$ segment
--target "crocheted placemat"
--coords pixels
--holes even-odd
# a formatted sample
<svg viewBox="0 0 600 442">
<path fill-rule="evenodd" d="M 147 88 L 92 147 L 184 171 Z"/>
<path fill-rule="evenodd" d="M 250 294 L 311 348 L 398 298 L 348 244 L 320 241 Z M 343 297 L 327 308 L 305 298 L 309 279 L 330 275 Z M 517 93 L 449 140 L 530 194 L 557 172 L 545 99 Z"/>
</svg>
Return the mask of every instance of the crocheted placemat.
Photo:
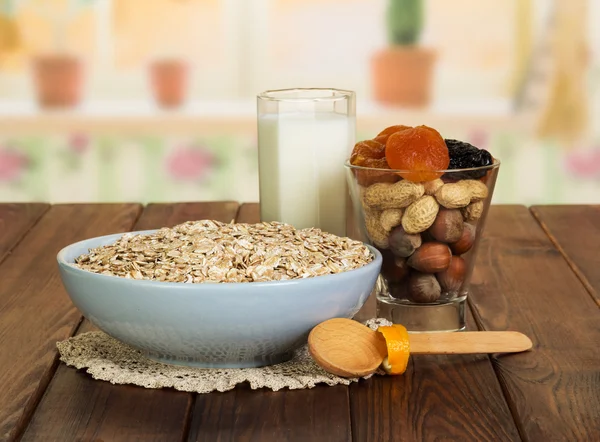
<svg viewBox="0 0 600 442">
<path fill-rule="evenodd" d="M 258 368 L 226 369 L 209 369 L 170 365 L 156 362 L 145 357 L 142 352 L 126 345 L 102 332 L 87 332 L 56 343 L 61 359 L 66 365 L 85 370 L 95 379 L 106 381 L 116 384 L 131 384 L 149 388 L 160 388 L 169 387 L 186 392 L 207 393 L 214 391 L 228 391 L 247 381 L 252 389 L 267 388 L 276 391 L 283 388 L 296 389 L 311 388 L 318 384 L 334 385 L 341 384 L 348 385 L 360 378 L 344 378 L 328 373 L 319 367 L 310 356 L 306 345 L 297 350 L 293 358 L 284 363 Z M 375 330 L 381 325 L 392 325 L 388 320 L 379 318 L 369 320 L 365 324 Z"/>
</svg>

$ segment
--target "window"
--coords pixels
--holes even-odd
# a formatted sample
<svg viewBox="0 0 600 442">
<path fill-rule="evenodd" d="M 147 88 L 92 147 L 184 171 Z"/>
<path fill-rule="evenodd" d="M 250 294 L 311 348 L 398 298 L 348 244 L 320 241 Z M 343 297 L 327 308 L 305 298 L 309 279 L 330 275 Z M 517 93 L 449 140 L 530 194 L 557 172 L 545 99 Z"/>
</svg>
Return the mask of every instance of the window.
<svg viewBox="0 0 600 442">
<path fill-rule="evenodd" d="M 16 25 L 21 43 L 16 51 L 0 45 L 0 97 L 22 99 L 31 97 L 28 69 L 30 56 L 62 46 L 85 57 L 88 67 L 88 98 L 98 100 L 144 100 L 148 97 L 147 62 L 157 56 L 182 57 L 193 65 L 192 97 L 202 100 L 226 100 L 251 97 L 263 89 L 297 86 L 316 86 L 349 88 L 357 91 L 358 97 L 369 97 L 371 90 L 370 59 L 374 52 L 386 46 L 385 15 L 387 0 L 150 0 L 0 0 L 3 32 Z M 509 80 L 515 61 L 514 53 L 516 0 L 498 2 L 494 0 L 427 0 L 424 43 L 435 45 L 440 54 L 437 80 L 437 95 L 453 99 L 457 97 L 506 96 L 511 93 Z"/>
</svg>

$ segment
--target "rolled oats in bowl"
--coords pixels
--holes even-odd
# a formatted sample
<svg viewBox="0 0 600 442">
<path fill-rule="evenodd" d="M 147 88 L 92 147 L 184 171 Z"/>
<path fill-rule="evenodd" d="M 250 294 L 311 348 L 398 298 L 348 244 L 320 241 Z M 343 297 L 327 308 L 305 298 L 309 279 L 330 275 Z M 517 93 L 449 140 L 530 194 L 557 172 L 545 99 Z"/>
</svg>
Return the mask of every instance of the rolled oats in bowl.
<svg viewBox="0 0 600 442">
<path fill-rule="evenodd" d="M 374 258 L 370 250 L 361 242 L 327 233 L 315 228 L 297 230 L 292 225 L 274 222 L 253 224 L 229 224 L 211 220 L 185 222 L 172 228 L 163 228 L 149 234 L 125 234 L 112 244 L 92 249 L 76 258 L 74 266 L 90 272 L 140 280 L 193 283 L 252 282 L 279 281 L 340 273 L 359 268 L 371 262 Z"/>
<path fill-rule="evenodd" d="M 381 269 L 382 254 L 373 246 L 313 229 L 297 230 L 289 225 L 277 223 L 229 224 L 208 220 L 183 223 L 175 227 L 115 234 L 86 239 L 64 247 L 56 256 L 62 282 L 74 306 L 93 324 L 114 338 L 143 352 L 148 358 L 168 364 L 190 365 L 208 368 L 264 366 L 283 362 L 293 356 L 293 351 L 306 342 L 306 338 L 313 327 L 332 317 L 351 318 L 356 314 L 372 293 Z"/>
</svg>

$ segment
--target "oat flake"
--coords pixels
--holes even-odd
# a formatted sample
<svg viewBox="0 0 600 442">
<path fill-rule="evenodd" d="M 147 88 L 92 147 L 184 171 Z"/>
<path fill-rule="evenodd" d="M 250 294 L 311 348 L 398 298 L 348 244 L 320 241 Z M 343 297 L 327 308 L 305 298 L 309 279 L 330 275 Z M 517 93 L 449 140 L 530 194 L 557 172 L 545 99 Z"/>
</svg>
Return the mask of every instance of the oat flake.
<svg viewBox="0 0 600 442">
<path fill-rule="evenodd" d="M 373 260 L 373 256 L 367 247 L 361 242 L 327 233 L 315 228 L 298 230 L 288 224 L 274 222 L 253 224 L 229 224 L 211 220 L 185 222 L 172 228 L 163 228 L 149 235 L 127 233 L 113 244 L 93 249 L 77 258 L 74 265 L 87 271 L 133 279 L 193 283 L 210 282 L 253 282 L 295 279 L 343 272 L 364 266 Z"/>
</svg>

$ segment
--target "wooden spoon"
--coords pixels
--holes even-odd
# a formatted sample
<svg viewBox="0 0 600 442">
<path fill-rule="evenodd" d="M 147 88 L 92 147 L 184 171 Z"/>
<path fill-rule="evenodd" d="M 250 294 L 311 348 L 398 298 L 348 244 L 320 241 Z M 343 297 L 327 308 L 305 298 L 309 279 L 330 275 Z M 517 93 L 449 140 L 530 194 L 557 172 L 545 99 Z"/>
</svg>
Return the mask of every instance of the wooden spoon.
<svg viewBox="0 0 600 442">
<path fill-rule="evenodd" d="M 308 349 L 313 358 L 325 371 L 344 377 L 361 377 L 374 373 L 387 355 L 387 348 L 385 340 L 381 334 L 354 320 L 339 318 L 335 318 L 323 322 L 314 327 L 308 336 Z M 484 332 L 423 333 L 409 334 L 410 354 L 463 354 L 520 352 L 532 349 L 532 341 L 525 335 L 518 332 Z"/>
</svg>

